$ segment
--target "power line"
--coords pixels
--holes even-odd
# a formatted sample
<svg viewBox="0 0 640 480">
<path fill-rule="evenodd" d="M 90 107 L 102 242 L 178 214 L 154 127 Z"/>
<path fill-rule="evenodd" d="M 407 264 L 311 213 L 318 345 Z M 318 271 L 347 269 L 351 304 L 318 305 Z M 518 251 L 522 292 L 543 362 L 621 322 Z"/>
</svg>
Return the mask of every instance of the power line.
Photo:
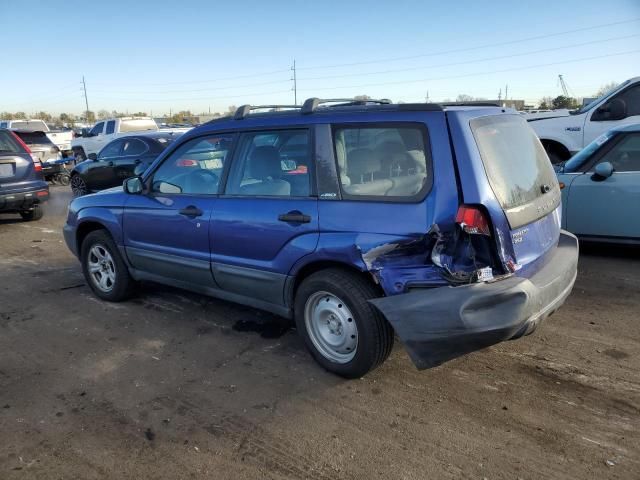
<svg viewBox="0 0 640 480">
<path fill-rule="evenodd" d="M 210 83 L 227 80 L 235 80 L 239 79 L 248 78 L 262 77 L 279 73 L 289 72 L 291 70 L 288 68 L 286 69 L 282 69 L 266 72 L 262 72 L 236 76 L 220 77 L 215 79 L 191 81 L 170 82 L 156 83 L 137 83 L 137 85 L 155 86 L 178 85 L 197 84 Z M 111 83 L 96 83 L 96 85 L 111 85 L 114 83 L 110 82 Z"/>
<path fill-rule="evenodd" d="M 509 41 L 455 49 L 408 56 L 396 57 L 388 57 L 384 59 L 380 59 L 339 64 L 303 67 L 298 67 L 299 70 L 326 69 L 329 68 L 336 68 L 348 66 L 356 66 L 370 64 L 381 63 L 419 58 L 471 51 L 487 48 L 509 45 L 535 40 L 581 32 L 602 28 L 640 21 L 640 18 L 633 19 L 597 25 L 559 32 L 523 38 Z"/>
<path fill-rule="evenodd" d="M 419 83 L 429 81 L 445 80 L 470 77 L 523 70 L 542 67 L 560 65 L 568 63 L 573 63 L 590 60 L 625 55 L 640 52 L 640 49 L 588 57 L 586 57 L 555 62 L 518 67 L 499 70 L 494 70 L 476 73 L 442 77 L 434 77 L 422 79 L 406 81 L 396 81 L 365 84 L 328 87 L 323 87 L 317 88 L 314 90 L 333 90 L 351 88 L 359 88 L 379 86 Z"/>
<path fill-rule="evenodd" d="M 634 34 L 616 37 L 611 37 L 606 39 L 589 41 L 576 44 L 548 48 L 529 51 L 521 53 L 497 56 L 458 62 L 439 64 L 424 66 L 411 67 L 396 69 L 392 69 L 370 72 L 361 72 L 357 73 L 301 78 L 300 81 L 321 80 L 339 78 L 343 78 L 368 75 L 374 75 L 412 71 L 470 64 L 495 60 L 511 58 L 555 51 L 606 42 L 631 38 L 640 36 L 640 34 Z"/>
<path fill-rule="evenodd" d="M 213 91 L 234 89 L 268 85 L 288 83 L 291 80 L 278 80 L 278 81 L 254 83 L 250 84 L 228 86 L 186 90 L 184 89 L 180 89 L 156 91 L 151 91 L 146 90 L 142 91 L 116 91 L 116 93 L 121 94 L 139 95 L 144 93 L 155 94 L 160 94 L 180 92 L 180 93 L 199 92 Z M 97 90 L 97 93 L 110 93 L 114 91 Z"/>
<path fill-rule="evenodd" d="M 221 97 L 214 97 L 208 96 L 202 97 L 168 98 L 146 99 L 139 100 L 139 103 L 148 102 L 166 102 L 170 101 L 175 102 L 187 102 L 193 100 L 232 100 L 237 98 L 257 96 L 271 95 L 287 93 L 291 93 L 291 89 L 276 91 L 268 92 L 259 92 Z M 104 101 L 113 101 L 132 100 L 130 99 L 123 99 L 119 97 L 106 97 L 94 96 L 92 98 Z"/>
</svg>

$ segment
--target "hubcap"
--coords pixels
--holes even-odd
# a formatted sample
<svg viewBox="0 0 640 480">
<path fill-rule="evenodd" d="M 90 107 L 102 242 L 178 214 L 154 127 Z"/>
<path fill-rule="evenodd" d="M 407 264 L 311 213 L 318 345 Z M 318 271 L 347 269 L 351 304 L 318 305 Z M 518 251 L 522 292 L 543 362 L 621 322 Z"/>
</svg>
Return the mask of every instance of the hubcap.
<svg viewBox="0 0 640 480">
<path fill-rule="evenodd" d="M 327 359 L 334 362 L 344 364 L 352 360 L 356 352 L 358 341 L 358 334 L 356 322 L 351 312 L 344 302 L 336 296 L 324 291 L 313 293 L 306 301 L 304 313 L 305 325 L 310 338 L 316 349 Z"/>
<path fill-rule="evenodd" d="M 97 288 L 106 293 L 111 291 L 115 285 L 116 274 L 114 262 L 112 257 L 108 250 L 103 245 L 97 244 L 91 247 L 88 256 L 88 270 L 92 281 Z"/>
<path fill-rule="evenodd" d="M 75 196 L 81 196 L 85 194 L 87 190 L 86 185 L 83 179 L 78 175 L 74 175 L 71 180 L 71 185 L 72 191 Z"/>
</svg>

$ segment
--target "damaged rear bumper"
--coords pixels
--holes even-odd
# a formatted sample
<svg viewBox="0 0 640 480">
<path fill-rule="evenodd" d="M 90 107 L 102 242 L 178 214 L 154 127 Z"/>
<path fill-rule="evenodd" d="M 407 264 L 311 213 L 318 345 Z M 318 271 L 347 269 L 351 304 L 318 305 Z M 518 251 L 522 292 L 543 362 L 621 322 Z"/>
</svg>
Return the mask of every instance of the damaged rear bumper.
<svg viewBox="0 0 640 480">
<path fill-rule="evenodd" d="M 571 291 L 577 274 L 578 252 L 577 237 L 562 230 L 557 248 L 543 267 L 529 278 L 513 276 L 491 283 L 477 283 L 462 286 L 415 290 L 408 293 L 371 300 L 391 324 L 400 338 L 417 368 L 423 369 L 435 366 L 462 355 L 532 332 L 538 324 L 561 306 Z"/>
</svg>

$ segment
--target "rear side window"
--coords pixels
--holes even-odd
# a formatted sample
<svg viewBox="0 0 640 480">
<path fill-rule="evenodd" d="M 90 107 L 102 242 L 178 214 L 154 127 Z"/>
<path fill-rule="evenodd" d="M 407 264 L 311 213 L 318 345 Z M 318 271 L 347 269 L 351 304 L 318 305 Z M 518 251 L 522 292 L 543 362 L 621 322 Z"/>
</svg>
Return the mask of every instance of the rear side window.
<svg viewBox="0 0 640 480">
<path fill-rule="evenodd" d="M 19 145 L 8 131 L 0 131 L 0 153 L 22 153 L 23 151 Z"/>
<path fill-rule="evenodd" d="M 138 139 L 125 139 L 124 144 L 123 151 L 123 155 L 128 156 L 132 156 L 141 155 L 145 153 L 148 149 L 147 145 L 142 141 Z"/>
<path fill-rule="evenodd" d="M 411 201 L 422 197 L 430 181 L 431 157 L 426 128 L 410 125 L 381 127 L 377 126 L 334 126 L 334 145 L 343 197 L 358 199 L 379 199 L 393 201 Z"/>
<path fill-rule="evenodd" d="M 34 145 L 53 144 L 53 142 L 48 138 L 44 132 L 15 132 L 27 145 Z"/>
<path fill-rule="evenodd" d="M 108 121 L 106 125 L 106 135 L 113 134 L 115 130 L 115 120 L 110 120 L 112 121 Z"/>
<path fill-rule="evenodd" d="M 517 115 L 498 115 L 478 118 L 471 120 L 470 125 L 491 186 L 503 209 L 507 210 L 530 203 L 542 196 L 547 187 L 552 188 L 557 184 L 555 173 L 540 141 L 524 119 Z"/>
</svg>

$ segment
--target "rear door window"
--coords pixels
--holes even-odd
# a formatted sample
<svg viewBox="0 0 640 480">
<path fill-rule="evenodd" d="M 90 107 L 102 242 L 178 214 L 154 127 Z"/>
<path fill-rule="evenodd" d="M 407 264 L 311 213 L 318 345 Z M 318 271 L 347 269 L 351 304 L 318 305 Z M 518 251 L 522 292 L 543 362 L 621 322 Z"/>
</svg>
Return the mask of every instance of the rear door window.
<svg viewBox="0 0 640 480">
<path fill-rule="evenodd" d="M 381 126 L 377 125 L 359 126 L 334 126 L 334 144 L 343 198 L 397 201 L 411 201 L 422 198 L 431 180 L 431 156 L 426 128 L 416 125 Z"/>
<path fill-rule="evenodd" d="M 502 208 L 506 210 L 513 210 L 523 206 L 534 203 L 558 185 L 555 173 L 542 145 L 533 131 L 519 115 L 498 115 L 476 118 L 469 122 L 485 168 L 488 180 Z M 537 205 L 532 205 L 533 210 L 538 211 L 537 218 L 533 212 L 517 218 L 509 218 L 513 228 L 517 228 L 512 224 L 532 221 L 548 213 L 548 206 L 541 215 Z"/>
<path fill-rule="evenodd" d="M 110 120 L 112 121 L 108 121 L 106 125 L 106 135 L 113 134 L 115 130 L 115 120 Z"/>
<path fill-rule="evenodd" d="M 123 156 L 138 156 L 144 154 L 148 149 L 146 144 L 142 141 L 138 139 L 124 139 Z"/>
</svg>

